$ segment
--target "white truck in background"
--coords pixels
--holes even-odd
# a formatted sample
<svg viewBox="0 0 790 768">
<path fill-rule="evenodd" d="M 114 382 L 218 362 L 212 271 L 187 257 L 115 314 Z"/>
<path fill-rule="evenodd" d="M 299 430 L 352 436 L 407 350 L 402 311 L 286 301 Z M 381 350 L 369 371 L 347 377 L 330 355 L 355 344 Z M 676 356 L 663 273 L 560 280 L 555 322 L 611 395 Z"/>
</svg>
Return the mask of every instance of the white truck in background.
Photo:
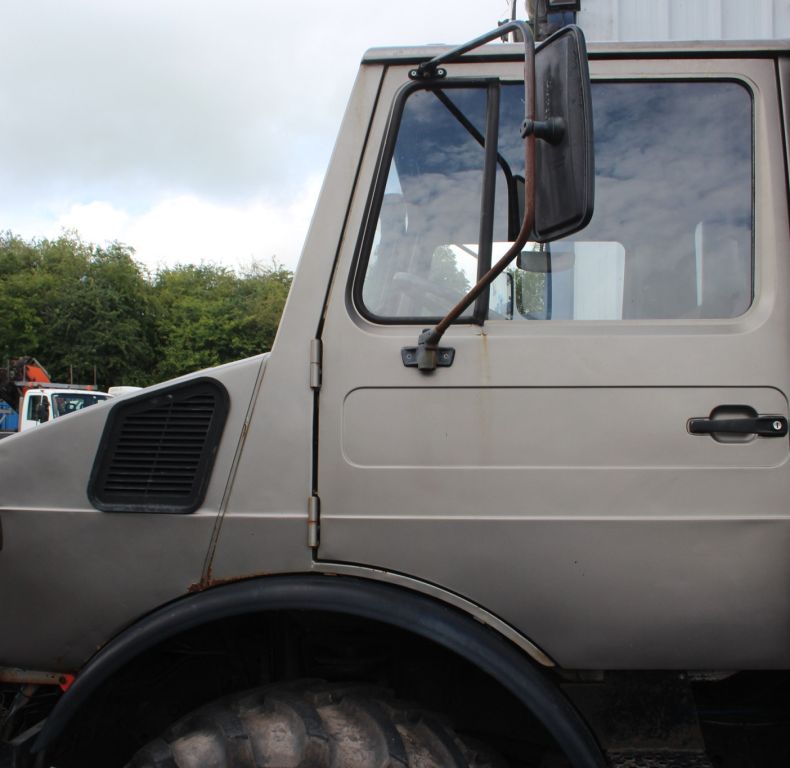
<svg viewBox="0 0 790 768">
<path fill-rule="evenodd" d="M 63 388 L 57 384 L 57 388 L 39 387 L 27 390 L 22 399 L 19 414 L 19 432 L 34 428 L 48 421 L 83 409 L 108 399 L 113 395 L 94 390 L 71 388 Z"/>
<path fill-rule="evenodd" d="M 89 385 L 77 385 L 52 382 L 46 370 L 34 357 L 23 357 L 9 363 L 8 367 L 2 370 L 0 377 L 0 400 L 7 403 L 14 419 L 7 417 L 3 424 L 4 429 L 0 431 L 0 438 L 5 437 L 37 427 L 41 424 L 68 414 L 75 413 L 112 397 L 110 393 L 101 392 Z"/>
</svg>

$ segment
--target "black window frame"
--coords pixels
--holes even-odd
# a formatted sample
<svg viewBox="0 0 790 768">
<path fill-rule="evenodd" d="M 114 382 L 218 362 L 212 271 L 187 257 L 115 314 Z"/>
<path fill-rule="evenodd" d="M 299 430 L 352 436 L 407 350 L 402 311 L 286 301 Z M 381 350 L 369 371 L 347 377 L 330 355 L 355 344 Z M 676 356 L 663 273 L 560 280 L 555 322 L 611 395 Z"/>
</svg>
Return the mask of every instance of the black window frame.
<svg viewBox="0 0 790 768">
<path fill-rule="evenodd" d="M 373 248 L 376 230 L 406 102 L 414 92 L 475 87 L 484 89 L 494 85 L 501 91 L 503 85 L 524 84 L 516 78 L 482 77 L 454 78 L 426 83 L 418 82 L 407 83 L 400 88 L 393 103 L 385 131 L 385 138 L 377 158 L 373 184 L 365 205 L 363 222 L 357 242 L 347 292 L 348 301 L 362 318 L 376 325 L 395 326 L 433 325 L 442 320 L 442 316 L 420 316 L 398 317 L 381 316 L 372 312 L 365 306 L 362 295 L 364 282 Z M 593 96 L 595 86 L 600 84 L 705 83 L 730 83 L 740 86 L 748 95 L 750 107 L 751 165 L 750 183 L 750 271 L 749 304 L 741 314 L 723 318 L 660 318 L 620 319 L 617 323 L 650 323 L 680 322 L 697 324 L 713 321 L 732 321 L 744 316 L 754 307 L 756 292 L 756 118 L 754 89 L 747 80 L 733 76 L 703 76 L 685 75 L 652 76 L 647 75 L 623 78 L 607 77 L 592 78 Z M 488 315 L 489 291 L 483 291 L 473 305 L 472 313 L 461 316 L 454 324 L 482 324 L 489 321 Z M 483 251 L 485 241 L 481 238 L 479 252 L 478 277 L 490 267 L 492 236 L 490 236 L 487 258 Z M 486 199 L 486 180 L 496 178 L 496 161 L 491 168 L 487 159 L 483 182 L 483 205 Z M 487 124 L 491 114 L 491 96 L 487 103 Z M 493 213 L 494 194 L 491 190 L 489 202 Z M 497 155 L 498 143 L 493 154 Z M 548 319 L 542 322 L 558 322 Z"/>
<path fill-rule="evenodd" d="M 479 244 L 478 261 L 478 279 L 489 270 L 491 259 L 495 197 L 494 193 L 498 152 L 498 128 L 501 87 L 503 83 L 519 84 L 519 80 L 504 80 L 499 77 L 482 77 L 470 78 L 449 78 L 436 81 L 406 83 L 397 93 L 389 116 L 384 139 L 376 164 L 373 184 L 365 205 L 363 223 L 355 250 L 354 263 L 348 286 L 348 298 L 361 317 L 372 323 L 382 325 L 406 325 L 437 324 L 443 316 L 390 317 L 377 315 L 365 306 L 362 294 L 386 187 L 399 133 L 406 102 L 411 95 L 418 91 L 442 91 L 466 88 L 476 88 L 487 91 L 486 113 L 485 158 L 481 198 L 481 236 L 485 227 L 489 230 Z M 487 318 L 489 295 L 485 290 L 473 305 L 472 313 L 461 316 L 455 324 L 483 324 Z M 493 143 L 489 144 L 488 138 L 493 121 L 496 123 Z M 491 118 L 495 111 L 496 121 Z M 497 96 L 491 97 L 494 90 Z"/>
</svg>

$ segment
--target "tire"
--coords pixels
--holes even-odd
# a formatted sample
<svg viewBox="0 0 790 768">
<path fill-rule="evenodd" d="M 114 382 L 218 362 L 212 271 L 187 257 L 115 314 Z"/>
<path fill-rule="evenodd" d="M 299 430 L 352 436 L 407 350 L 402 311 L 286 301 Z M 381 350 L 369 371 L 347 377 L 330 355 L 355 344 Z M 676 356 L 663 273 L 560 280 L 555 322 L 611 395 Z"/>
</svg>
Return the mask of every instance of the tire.
<svg viewBox="0 0 790 768">
<path fill-rule="evenodd" d="M 233 695 L 203 707 L 183 718 L 134 756 L 126 768 L 505 768 L 505 764 L 482 748 L 473 747 L 461 740 L 442 719 L 393 700 L 379 689 L 308 681 L 272 685 Z"/>
</svg>

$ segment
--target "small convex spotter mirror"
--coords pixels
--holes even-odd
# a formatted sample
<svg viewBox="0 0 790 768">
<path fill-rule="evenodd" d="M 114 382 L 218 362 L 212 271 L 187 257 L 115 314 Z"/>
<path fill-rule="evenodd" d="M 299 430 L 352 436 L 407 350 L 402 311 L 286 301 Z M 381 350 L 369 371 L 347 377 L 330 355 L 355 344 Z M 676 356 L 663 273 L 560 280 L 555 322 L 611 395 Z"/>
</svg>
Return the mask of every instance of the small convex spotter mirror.
<svg viewBox="0 0 790 768">
<path fill-rule="evenodd" d="M 592 218 L 594 197 L 594 161 L 591 92 L 584 36 L 578 27 L 568 26 L 555 33 L 536 49 L 531 28 L 524 22 L 512 21 L 489 33 L 420 65 L 412 74 L 413 79 L 444 78 L 447 73 L 440 65 L 460 59 L 464 54 L 512 30 L 518 33 L 524 41 L 525 69 L 525 115 L 521 131 L 525 144 L 525 171 L 520 230 L 511 246 L 500 260 L 492 266 L 434 328 L 423 331 L 416 346 L 402 349 L 403 364 L 427 372 L 452 364 L 453 350 L 439 349 L 438 345 L 445 331 L 479 298 L 492 282 L 522 250 L 528 241 L 547 242 L 567 236 L 583 228 Z M 487 172 L 482 210 L 492 212 L 495 166 L 492 162 Z M 480 253 L 491 252 L 492 230 L 481 232 Z"/>
</svg>

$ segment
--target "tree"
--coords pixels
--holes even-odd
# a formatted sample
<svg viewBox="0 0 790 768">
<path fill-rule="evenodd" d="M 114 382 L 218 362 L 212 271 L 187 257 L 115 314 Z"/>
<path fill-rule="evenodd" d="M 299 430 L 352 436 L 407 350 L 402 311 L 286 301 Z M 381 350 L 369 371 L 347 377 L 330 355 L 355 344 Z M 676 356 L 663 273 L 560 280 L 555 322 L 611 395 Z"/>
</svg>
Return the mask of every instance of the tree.
<svg viewBox="0 0 790 768">
<path fill-rule="evenodd" d="M 63 364 L 79 369 L 84 378 L 86 363 L 96 365 L 102 381 L 114 384 L 153 384 L 152 370 L 155 357 L 155 316 L 153 304 L 153 289 L 139 266 L 133 261 L 131 249 L 116 243 L 106 248 L 93 250 L 78 281 L 67 283 L 55 304 L 57 313 L 50 323 L 55 347 L 49 354 L 53 359 L 61 358 Z"/>
<path fill-rule="evenodd" d="M 54 380 L 67 381 L 73 369 L 81 381 L 87 383 L 93 379 L 94 365 L 102 386 L 121 383 L 151 383 L 153 316 L 151 312 L 152 290 L 140 266 L 134 262 L 132 248 L 115 243 L 105 248 L 84 244 L 76 233 L 65 233 L 55 240 L 35 240 L 28 243 L 7 232 L 0 240 L 0 348 L 4 359 L 30 355 L 40 359 Z"/>
<path fill-rule="evenodd" d="M 158 310 L 158 357 L 156 372 L 160 379 L 170 378 L 190 371 L 218 365 L 265 351 L 271 348 L 293 275 L 275 263 L 268 268 L 254 262 L 243 275 L 238 275 L 227 268 L 214 265 L 184 265 L 159 272 L 154 283 Z"/>
<path fill-rule="evenodd" d="M 0 352 L 3 360 L 37 347 L 42 320 L 35 304 L 35 298 L 39 292 L 32 290 L 31 282 L 34 278 L 34 266 L 37 254 L 34 248 L 10 233 L 5 233 L 0 236 Z"/>
<path fill-rule="evenodd" d="M 273 260 L 268 267 L 254 261 L 241 275 L 239 295 L 242 313 L 238 328 L 239 336 L 238 349 L 242 357 L 271 349 L 292 282 L 293 274 Z"/>
<path fill-rule="evenodd" d="M 11 233 L 0 234 L 0 355 L 2 360 L 30 355 L 38 358 L 54 380 L 67 381 L 73 369 L 76 382 L 90 383 L 96 366 L 100 387 L 125 384 L 147 385 L 202 368 L 214 366 L 270 349 L 292 280 L 292 273 L 273 261 L 268 267 L 254 262 L 240 274 L 221 266 L 187 264 L 163 270 L 152 277 L 134 259 L 134 249 L 116 242 L 102 248 L 83 242 L 76 233 L 65 233 L 55 240 L 40 239 L 27 242 Z"/>
</svg>

